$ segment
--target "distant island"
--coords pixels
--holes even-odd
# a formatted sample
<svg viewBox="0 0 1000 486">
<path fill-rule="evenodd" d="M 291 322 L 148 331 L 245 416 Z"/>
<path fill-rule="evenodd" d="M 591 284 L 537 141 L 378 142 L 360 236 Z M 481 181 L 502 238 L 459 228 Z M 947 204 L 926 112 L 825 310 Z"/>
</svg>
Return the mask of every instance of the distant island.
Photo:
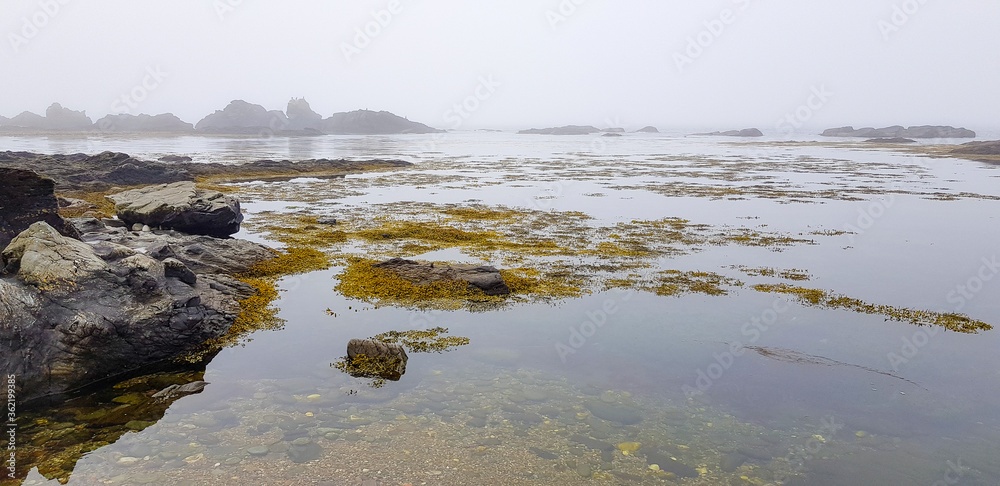
<svg viewBox="0 0 1000 486">
<path fill-rule="evenodd" d="M 976 132 L 963 128 L 957 128 L 949 126 L 913 126 L 906 128 L 897 125 L 878 129 L 870 127 L 855 129 L 851 126 L 827 129 L 820 135 L 828 137 L 851 137 L 874 138 L 976 138 Z"/>
<path fill-rule="evenodd" d="M 695 136 L 717 136 L 740 137 L 762 137 L 763 133 L 757 128 L 747 128 L 739 130 L 719 131 L 704 133 L 700 133 L 692 134 Z"/>
<path fill-rule="evenodd" d="M 518 134 L 558 135 L 585 135 L 603 132 L 602 130 L 592 126 L 586 126 L 568 125 L 567 126 L 539 129 L 536 128 L 518 131 Z"/>
<path fill-rule="evenodd" d="M 171 113 L 155 115 L 114 114 L 106 116 L 94 122 L 82 111 L 74 111 L 54 102 L 47 110 L 44 116 L 26 111 L 12 118 L 0 117 L 0 131 L 12 132 L 37 131 L 121 133 L 205 134 L 261 136 L 307 136 L 322 135 L 414 134 L 437 133 L 444 131 L 383 111 L 361 110 L 337 113 L 325 119 L 313 110 L 306 100 L 292 98 L 284 111 L 267 109 L 262 106 L 241 100 L 233 100 L 224 109 L 215 111 L 193 125 L 183 121 Z"/>
</svg>

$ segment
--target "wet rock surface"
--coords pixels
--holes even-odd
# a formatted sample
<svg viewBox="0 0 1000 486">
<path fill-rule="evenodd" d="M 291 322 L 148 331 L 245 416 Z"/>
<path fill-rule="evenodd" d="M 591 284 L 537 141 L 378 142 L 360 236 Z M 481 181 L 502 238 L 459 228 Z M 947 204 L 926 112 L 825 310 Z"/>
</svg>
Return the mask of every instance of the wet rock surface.
<svg viewBox="0 0 1000 486">
<path fill-rule="evenodd" d="M 243 218 L 238 200 L 221 192 L 201 189 L 197 188 L 194 182 L 184 182 L 153 186 L 124 192 L 108 196 L 114 203 L 118 218 L 130 226 L 139 223 L 153 227 L 173 229 L 190 234 L 221 236 L 227 236 L 238 232 Z"/>
<path fill-rule="evenodd" d="M 372 266 L 375 268 L 380 268 L 392 271 L 404 279 L 416 285 L 425 285 L 437 282 L 466 281 L 471 289 L 478 289 L 491 296 L 510 295 L 510 290 L 504 281 L 500 273 L 496 268 L 489 266 L 458 264 L 439 264 L 394 258 Z"/>
<path fill-rule="evenodd" d="M 34 222 L 44 221 L 65 236 L 78 237 L 78 233 L 58 215 L 59 203 L 54 193 L 54 181 L 40 176 L 29 170 L 5 168 L 0 167 L 0 227 L 0 249 L 4 248 L 18 234 L 25 230 Z"/>
</svg>

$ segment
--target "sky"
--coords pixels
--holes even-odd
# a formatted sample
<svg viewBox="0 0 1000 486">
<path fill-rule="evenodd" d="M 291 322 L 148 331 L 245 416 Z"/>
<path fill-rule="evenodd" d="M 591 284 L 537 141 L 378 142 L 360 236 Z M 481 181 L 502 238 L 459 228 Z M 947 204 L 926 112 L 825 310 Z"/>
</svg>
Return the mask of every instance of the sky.
<svg viewBox="0 0 1000 486">
<path fill-rule="evenodd" d="M 93 120 L 110 113 L 173 113 L 192 124 L 236 98 L 282 110 L 291 97 L 305 97 L 321 115 L 358 109 L 386 110 L 441 129 L 495 128 L 510 129 L 578 124 L 606 127 L 699 127 L 722 130 L 755 126 L 767 132 L 841 126 L 950 125 L 979 129 L 1000 129 L 1000 55 L 1000 3 L 995 0 L 840 0 L 833 2 L 794 0 L 348 0 L 180 0 L 162 1 L 140 0 L 9 0 L 0 4 L 0 115 L 11 117 L 25 110 L 41 113 L 53 102 L 88 113 Z"/>
</svg>

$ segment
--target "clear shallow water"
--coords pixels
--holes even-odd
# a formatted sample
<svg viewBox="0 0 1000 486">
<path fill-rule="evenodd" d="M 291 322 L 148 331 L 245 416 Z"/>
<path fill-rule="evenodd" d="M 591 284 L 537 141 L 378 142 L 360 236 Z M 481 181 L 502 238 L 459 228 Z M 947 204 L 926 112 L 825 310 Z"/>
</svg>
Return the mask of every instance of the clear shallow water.
<svg viewBox="0 0 1000 486">
<path fill-rule="evenodd" d="M 776 302 L 776 296 L 741 287 L 724 296 L 663 297 L 641 292 L 601 292 L 555 305 L 525 304 L 494 312 L 422 312 L 365 305 L 334 292 L 336 269 L 283 279 L 279 308 L 288 325 L 280 331 L 257 334 L 246 346 L 223 350 L 206 368 L 206 391 L 175 401 L 156 424 L 82 456 L 69 484 L 272 483 L 306 484 L 323 479 L 341 485 L 374 478 L 389 484 L 647 484 L 935 484 L 961 463 L 961 484 L 996 484 L 1000 479 L 1000 358 L 996 331 L 967 335 L 927 329 L 874 316 Z M 349 176 L 346 181 L 298 181 L 300 190 L 245 204 L 249 215 L 285 206 L 337 215 L 344 208 L 405 201 L 499 205 L 587 212 L 599 224 L 677 216 L 712 225 L 755 226 L 796 234 L 817 229 L 859 228 L 855 235 L 815 236 L 817 244 L 792 246 L 777 253 L 766 248 L 725 246 L 660 261 L 665 268 L 710 270 L 755 283 L 768 281 L 726 269 L 733 264 L 806 269 L 815 277 L 802 285 L 901 307 L 962 312 L 995 325 L 1000 323 L 999 278 L 991 277 L 958 308 L 957 285 L 967 285 L 1000 251 L 996 201 L 972 196 L 940 201 L 914 194 L 882 195 L 887 190 L 1000 196 L 997 167 L 973 162 L 849 148 L 730 143 L 714 139 L 643 135 L 607 141 L 593 137 L 541 137 L 468 132 L 440 137 L 336 137 L 258 140 L 207 138 L 64 140 L 0 137 L 3 149 L 49 152 L 123 151 L 140 156 L 187 154 L 199 160 L 239 161 L 266 158 L 402 158 L 418 165 L 403 172 Z M 377 390 L 330 367 L 352 338 L 438 325 L 471 342 L 448 353 L 412 355 L 403 378 Z M 816 198 L 801 202 L 745 195 L 719 198 L 661 191 L 672 183 L 715 186 L 762 183 L 781 189 L 874 188 L 856 199 Z M 611 460 L 580 441 L 581 436 L 609 445 L 632 441 L 644 444 L 632 455 L 615 452 Z M 321 449 L 317 460 L 296 464 L 293 440 L 304 437 Z M 558 350 L 590 320 L 604 322 L 570 354 Z M 774 322 L 758 333 L 744 325 L 776 308 Z M 769 355 L 750 350 L 731 358 L 725 354 L 735 342 L 773 350 Z M 904 340 L 923 344 L 910 353 Z M 701 386 L 703 393 L 689 397 L 686 391 Z M 249 449 L 271 447 L 258 457 Z M 675 477 L 649 469 L 652 463 Z"/>
</svg>

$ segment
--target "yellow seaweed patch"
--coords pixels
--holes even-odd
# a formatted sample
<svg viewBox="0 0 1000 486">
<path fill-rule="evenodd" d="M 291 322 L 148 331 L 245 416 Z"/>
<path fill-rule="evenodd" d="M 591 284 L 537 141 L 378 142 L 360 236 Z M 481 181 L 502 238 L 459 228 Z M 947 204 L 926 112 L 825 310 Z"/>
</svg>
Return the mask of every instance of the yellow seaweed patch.
<svg viewBox="0 0 1000 486">
<path fill-rule="evenodd" d="M 302 247 L 323 248 L 347 241 L 348 237 L 347 233 L 326 224 L 319 223 L 317 216 L 305 215 L 289 217 L 282 217 L 273 213 L 262 214 L 265 221 L 278 219 L 281 223 L 264 223 L 261 229 L 270 233 L 273 239 L 291 246 Z"/>
<path fill-rule="evenodd" d="M 691 293 L 699 293 L 716 296 L 728 294 L 726 290 L 722 288 L 723 285 L 742 286 L 742 282 L 709 272 L 683 272 L 675 270 L 668 270 L 660 273 L 651 289 L 655 293 L 662 296 L 673 296 Z"/>
<path fill-rule="evenodd" d="M 578 285 L 574 285 L 572 277 L 565 274 L 557 273 L 543 275 L 541 271 L 529 268 L 501 269 L 500 274 L 510 290 L 512 295 L 559 299 L 581 296 L 584 292 Z"/>
<path fill-rule="evenodd" d="M 503 298 L 488 296 L 479 289 L 470 289 L 468 283 L 463 281 L 448 281 L 434 282 L 424 285 L 416 285 L 389 270 L 372 266 L 378 261 L 363 258 L 353 257 L 348 260 L 348 266 L 338 277 L 340 283 L 334 288 L 345 296 L 379 305 L 399 305 L 407 307 L 435 307 L 451 309 L 461 308 L 467 302 L 500 302 Z"/>
<path fill-rule="evenodd" d="M 791 286 L 785 284 L 769 285 L 754 285 L 754 289 L 762 292 L 777 293 L 792 295 L 809 305 L 833 309 L 843 309 L 866 314 L 881 315 L 891 320 L 907 322 L 921 326 L 928 325 L 940 326 L 953 331 L 974 334 L 982 330 L 991 330 L 992 326 L 984 322 L 972 319 L 964 314 L 938 312 L 900 308 L 886 305 L 870 304 L 860 300 L 830 293 L 825 291 Z"/>
<path fill-rule="evenodd" d="M 805 270 L 797 269 L 779 269 L 768 267 L 751 267 L 734 265 L 730 267 L 738 270 L 750 276 L 758 276 L 782 278 L 787 280 L 802 281 L 811 280 L 812 276 Z"/>
<path fill-rule="evenodd" d="M 388 343 L 397 343 L 403 345 L 408 351 L 417 353 L 426 352 L 436 352 L 440 353 L 448 350 L 453 347 L 469 344 L 469 339 L 465 337 L 449 336 L 439 336 L 448 332 L 447 328 L 436 327 L 425 330 L 390 331 L 376 335 L 372 339 Z"/>
</svg>

